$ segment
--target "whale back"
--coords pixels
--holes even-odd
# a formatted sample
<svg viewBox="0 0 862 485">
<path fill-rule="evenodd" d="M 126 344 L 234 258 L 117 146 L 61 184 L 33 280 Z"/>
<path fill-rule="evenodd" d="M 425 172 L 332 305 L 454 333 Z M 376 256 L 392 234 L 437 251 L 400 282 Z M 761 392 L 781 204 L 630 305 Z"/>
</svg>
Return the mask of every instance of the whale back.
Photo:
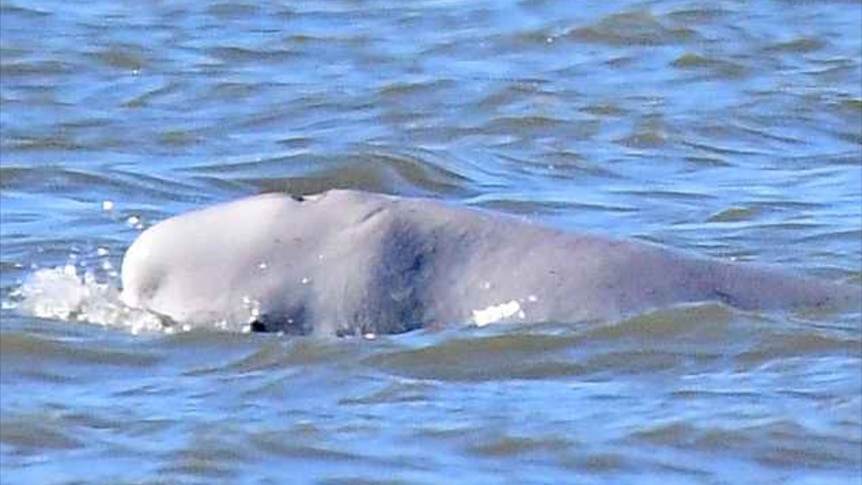
<svg viewBox="0 0 862 485">
<path fill-rule="evenodd" d="M 230 202 L 169 218 L 145 230 L 126 252 L 122 267 L 122 300 L 129 306 L 147 309 L 174 321 L 192 324 L 220 323 L 296 333 L 338 334 L 375 332 L 396 333 L 427 326 L 494 321 L 567 321 L 606 320 L 682 303 L 717 301 L 743 310 L 814 308 L 861 309 L 862 291 L 858 286 L 841 285 L 756 267 L 705 259 L 645 243 L 555 230 L 511 217 L 429 201 L 340 190 L 303 198 L 269 194 Z"/>
</svg>

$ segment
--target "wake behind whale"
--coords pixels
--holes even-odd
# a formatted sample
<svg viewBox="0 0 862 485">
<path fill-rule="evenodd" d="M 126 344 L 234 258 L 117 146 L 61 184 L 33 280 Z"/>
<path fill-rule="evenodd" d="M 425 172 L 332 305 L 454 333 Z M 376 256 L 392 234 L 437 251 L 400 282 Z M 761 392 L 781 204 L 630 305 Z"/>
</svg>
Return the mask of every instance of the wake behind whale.
<svg viewBox="0 0 862 485">
<path fill-rule="evenodd" d="M 498 214 L 451 206 L 440 202 L 344 190 L 335 190 L 303 198 L 267 194 L 222 204 L 170 218 L 144 231 L 127 251 L 122 266 L 122 300 L 131 307 L 144 309 L 189 326 L 216 322 L 250 323 L 253 329 L 303 334 L 397 333 L 425 327 L 468 323 L 614 320 L 645 311 L 684 303 L 719 302 L 741 309 L 860 308 L 860 288 L 758 268 L 695 257 L 650 244 L 556 230 Z"/>
</svg>

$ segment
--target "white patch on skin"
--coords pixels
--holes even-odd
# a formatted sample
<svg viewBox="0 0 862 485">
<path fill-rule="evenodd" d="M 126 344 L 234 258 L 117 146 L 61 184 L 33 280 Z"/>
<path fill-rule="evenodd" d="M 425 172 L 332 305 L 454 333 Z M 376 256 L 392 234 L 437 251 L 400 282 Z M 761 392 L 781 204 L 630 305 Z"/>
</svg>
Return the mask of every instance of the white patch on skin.
<svg viewBox="0 0 862 485">
<path fill-rule="evenodd" d="M 507 318 L 517 315 L 524 320 L 526 316 L 517 300 L 512 300 L 498 305 L 493 305 L 481 310 L 473 310 L 472 315 L 473 323 L 479 327 L 498 322 Z"/>
</svg>

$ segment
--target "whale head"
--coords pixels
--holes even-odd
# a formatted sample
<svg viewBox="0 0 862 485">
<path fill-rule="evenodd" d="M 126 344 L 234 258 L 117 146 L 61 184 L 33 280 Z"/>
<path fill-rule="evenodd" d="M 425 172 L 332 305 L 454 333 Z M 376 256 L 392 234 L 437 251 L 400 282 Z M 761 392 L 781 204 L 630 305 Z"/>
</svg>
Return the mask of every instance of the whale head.
<svg viewBox="0 0 862 485">
<path fill-rule="evenodd" d="M 308 261 L 300 256 L 304 247 L 315 243 L 302 233 L 301 227 L 310 223 L 303 206 L 305 199 L 270 194 L 245 199 L 191 212 L 157 223 L 140 234 L 125 254 L 122 265 L 122 284 L 121 301 L 129 307 L 145 309 L 173 321 L 194 324 L 221 322 L 229 325 L 252 324 L 253 329 L 260 328 L 286 330 L 301 326 L 304 312 L 299 303 L 303 289 L 303 276 L 298 276 L 291 281 L 291 274 L 300 275 Z"/>
</svg>

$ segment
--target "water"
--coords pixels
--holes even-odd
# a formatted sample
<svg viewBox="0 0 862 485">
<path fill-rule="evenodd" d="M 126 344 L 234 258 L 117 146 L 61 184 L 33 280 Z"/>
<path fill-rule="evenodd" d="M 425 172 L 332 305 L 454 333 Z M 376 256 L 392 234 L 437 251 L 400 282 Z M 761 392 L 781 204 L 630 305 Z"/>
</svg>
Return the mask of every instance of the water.
<svg viewBox="0 0 862 485">
<path fill-rule="evenodd" d="M 859 285 L 862 280 L 862 8 L 858 2 L 570 2 L 538 0 L 381 2 L 60 2 L 53 0 L 1 0 L 0 5 L 0 375 L 0 481 L 5 484 L 141 483 L 476 483 L 859 483 L 862 467 L 862 325 L 858 314 L 745 313 L 712 304 L 663 310 L 616 322 L 466 327 L 363 339 L 293 338 L 209 330 L 165 333 L 151 315 L 125 312 L 116 301 L 117 271 L 124 250 L 143 227 L 184 210 L 263 191 L 308 193 L 340 186 L 432 198 L 522 215 L 555 226 L 643 239 L 718 258 L 752 261 Z"/>
</svg>

